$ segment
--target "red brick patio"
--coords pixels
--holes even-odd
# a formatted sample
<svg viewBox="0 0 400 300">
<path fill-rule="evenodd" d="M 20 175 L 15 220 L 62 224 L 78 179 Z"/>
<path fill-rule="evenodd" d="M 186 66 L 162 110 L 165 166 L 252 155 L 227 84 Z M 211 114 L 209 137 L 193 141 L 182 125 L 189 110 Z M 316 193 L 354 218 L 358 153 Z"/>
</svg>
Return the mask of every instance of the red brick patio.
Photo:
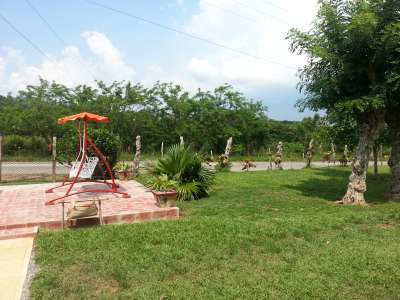
<svg viewBox="0 0 400 300">
<path fill-rule="evenodd" d="M 55 185 L 53 184 L 35 184 L 33 185 L 7 186 L 0 186 L 0 239 L 9 237 L 13 235 L 18 236 L 22 231 L 26 237 L 27 232 L 34 232 L 36 226 L 40 228 L 53 229 L 61 229 L 62 206 L 58 204 L 46 207 L 45 202 L 62 194 L 63 190 L 58 190 L 54 193 L 46 194 L 45 190 Z M 123 198 L 115 194 L 98 194 L 98 198 L 102 199 L 102 210 L 103 220 L 105 224 L 118 223 L 133 223 L 151 220 L 174 219 L 179 218 L 179 209 L 175 207 L 171 208 L 159 208 L 151 192 L 147 191 L 142 185 L 135 181 L 130 181 L 126 182 L 121 182 L 119 190 L 128 192 L 132 198 Z M 72 197 L 79 200 L 86 199 L 91 200 L 94 195 L 81 194 Z M 90 185 L 90 183 L 81 183 L 77 186 L 77 190 L 85 185 Z M 66 204 L 66 211 L 71 204 Z"/>
</svg>

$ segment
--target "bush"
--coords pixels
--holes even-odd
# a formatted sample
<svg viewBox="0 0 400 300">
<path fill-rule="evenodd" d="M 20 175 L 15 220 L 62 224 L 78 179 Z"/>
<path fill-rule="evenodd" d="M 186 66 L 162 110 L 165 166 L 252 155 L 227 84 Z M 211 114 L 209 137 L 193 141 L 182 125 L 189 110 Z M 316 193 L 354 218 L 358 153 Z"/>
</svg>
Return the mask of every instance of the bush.
<svg viewBox="0 0 400 300">
<path fill-rule="evenodd" d="M 117 162 L 120 145 L 119 139 L 113 134 L 105 128 L 97 129 L 89 128 L 89 136 L 97 147 L 102 153 L 106 158 L 110 165 L 112 171 Z M 58 140 L 57 146 L 57 160 L 61 163 L 71 165 L 75 161 L 77 156 L 79 152 L 79 144 L 77 135 L 76 131 L 70 131 Z M 97 166 L 94 173 L 94 178 L 102 178 L 102 174 L 99 166 Z M 89 151 L 88 156 L 93 156 L 95 155 L 93 151 Z M 102 166 L 105 171 L 106 169 L 104 165 L 101 160 L 99 162 Z"/>
<path fill-rule="evenodd" d="M 51 154 L 51 150 L 45 141 L 42 137 L 28 136 L 10 135 L 4 137 L 3 144 L 3 151 L 4 155 L 14 156 L 37 157 L 47 157 Z"/>
<path fill-rule="evenodd" d="M 5 155 L 17 155 L 20 151 L 24 149 L 25 147 L 24 139 L 20 136 L 12 135 L 13 136 L 9 136 L 4 139 L 3 150 Z"/>
<path fill-rule="evenodd" d="M 219 155 L 217 164 L 215 167 L 215 169 L 219 172 L 226 172 L 230 171 L 231 165 L 232 165 L 228 157 L 224 154 L 220 154 L 222 155 Z"/>
<path fill-rule="evenodd" d="M 93 129 L 89 130 L 89 135 L 97 147 L 107 159 L 112 171 L 118 160 L 118 155 L 120 147 L 120 143 L 119 138 L 106 129 L 102 128 L 100 129 Z M 90 154 L 94 156 L 94 153 Z M 105 166 L 104 167 L 105 170 Z"/>
<path fill-rule="evenodd" d="M 150 169 L 152 174 L 158 176 L 166 175 L 169 179 L 177 182 L 176 190 L 178 194 L 177 196 L 178 200 L 189 200 L 198 199 L 207 196 L 214 181 L 215 173 L 203 165 L 201 157 L 189 147 L 178 145 L 173 145 L 168 151 L 166 155 L 158 160 Z"/>
</svg>

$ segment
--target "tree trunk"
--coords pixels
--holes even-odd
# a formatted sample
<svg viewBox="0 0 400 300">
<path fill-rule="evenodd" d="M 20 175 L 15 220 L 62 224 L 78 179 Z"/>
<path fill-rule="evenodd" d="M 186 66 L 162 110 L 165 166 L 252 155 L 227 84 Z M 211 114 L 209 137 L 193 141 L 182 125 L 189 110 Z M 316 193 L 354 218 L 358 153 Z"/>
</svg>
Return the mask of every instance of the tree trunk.
<svg viewBox="0 0 400 300">
<path fill-rule="evenodd" d="M 142 137 L 138 136 L 136 138 L 136 151 L 134 159 L 133 168 L 133 174 L 134 176 L 138 176 L 139 174 L 140 163 L 141 149 L 141 138 Z"/>
<path fill-rule="evenodd" d="M 374 168 L 374 175 L 378 175 L 378 145 L 379 144 L 375 143 L 373 149 Z"/>
<path fill-rule="evenodd" d="M 311 163 L 313 156 L 313 151 L 314 153 L 313 146 L 313 140 L 312 138 L 307 149 L 306 158 L 307 156 L 306 168 L 311 168 Z"/>
<path fill-rule="evenodd" d="M 388 163 L 391 172 L 390 185 L 390 197 L 393 199 L 400 200 L 400 121 L 397 114 L 397 118 L 394 114 L 392 118 L 388 119 L 389 129 L 390 127 L 391 147 L 391 154 Z"/>
<path fill-rule="evenodd" d="M 366 180 L 370 154 L 375 142 L 384 126 L 384 115 L 379 113 L 375 114 L 370 114 L 366 120 L 360 124 L 359 141 L 355 151 L 352 163 L 352 172 L 349 178 L 349 182 L 346 193 L 339 203 L 345 204 L 362 205 L 366 205 L 366 202 L 364 198 L 364 194 L 367 189 Z"/>
</svg>

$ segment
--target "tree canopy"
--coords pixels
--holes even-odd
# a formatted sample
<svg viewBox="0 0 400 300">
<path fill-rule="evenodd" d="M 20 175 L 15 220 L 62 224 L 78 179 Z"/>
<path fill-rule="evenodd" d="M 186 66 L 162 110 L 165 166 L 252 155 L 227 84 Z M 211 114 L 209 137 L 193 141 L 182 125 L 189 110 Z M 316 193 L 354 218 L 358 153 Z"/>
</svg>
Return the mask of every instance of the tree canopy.
<svg viewBox="0 0 400 300">
<path fill-rule="evenodd" d="M 366 189 L 366 173 L 368 168 L 369 154 L 385 125 L 385 115 L 391 108 L 399 106 L 400 100 L 398 96 L 399 80 L 399 55 L 400 45 L 399 40 L 400 0 L 320 0 L 318 13 L 310 30 L 305 33 L 294 28 L 289 32 L 288 37 L 291 41 L 290 51 L 299 54 L 305 54 L 308 59 L 307 64 L 300 70 L 298 88 L 306 96 L 297 103 L 299 109 L 325 110 L 330 118 L 336 119 L 336 124 L 345 124 L 352 120 L 356 121 L 353 129 L 358 131 L 359 142 L 354 157 L 352 173 L 346 194 L 341 203 L 349 203 L 366 204 L 363 195 Z"/>
</svg>

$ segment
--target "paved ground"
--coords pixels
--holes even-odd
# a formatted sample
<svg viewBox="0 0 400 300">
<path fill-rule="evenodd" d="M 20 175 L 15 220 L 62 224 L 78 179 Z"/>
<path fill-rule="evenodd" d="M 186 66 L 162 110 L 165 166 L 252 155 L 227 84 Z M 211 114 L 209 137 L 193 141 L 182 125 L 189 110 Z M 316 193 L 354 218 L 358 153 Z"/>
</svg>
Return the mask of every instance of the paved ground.
<svg viewBox="0 0 400 300">
<path fill-rule="evenodd" d="M 25 279 L 33 245 L 33 238 L 21 238 L 17 239 L 5 240 L 0 241 L 0 300 L 20 300 L 22 289 Z"/>
<path fill-rule="evenodd" d="M 40 228 L 59 229 L 61 227 L 62 211 L 61 205 L 54 205 L 46 206 L 45 202 L 63 194 L 63 189 L 54 193 L 46 194 L 45 190 L 55 185 L 53 184 L 31 184 L 33 185 L 11 186 L 0 186 L 0 236 L 2 231 L 6 231 L 37 226 Z M 106 224 L 111 223 L 129 223 L 149 220 L 166 219 L 173 219 L 179 217 L 179 211 L 177 207 L 167 208 L 159 208 L 151 192 L 147 191 L 141 184 L 135 181 L 129 181 L 125 182 L 121 182 L 119 190 L 128 192 L 131 196 L 130 198 L 121 198 L 118 194 L 104 193 L 94 195 L 92 194 L 82 194 L 68 198 L 71 200 L 90 200 L 94 198 L 99 198 L 103 199 L 102 204 L 103 219 Z M 86 183 L 82 183 L 77 186 L 75 190 L 91 187 L 94 184 Z M 98 189 L 106 185 L 97 184 Z M 73 204 L 68 204 L 66 208 L 66 209 Z"/>
</svg>

